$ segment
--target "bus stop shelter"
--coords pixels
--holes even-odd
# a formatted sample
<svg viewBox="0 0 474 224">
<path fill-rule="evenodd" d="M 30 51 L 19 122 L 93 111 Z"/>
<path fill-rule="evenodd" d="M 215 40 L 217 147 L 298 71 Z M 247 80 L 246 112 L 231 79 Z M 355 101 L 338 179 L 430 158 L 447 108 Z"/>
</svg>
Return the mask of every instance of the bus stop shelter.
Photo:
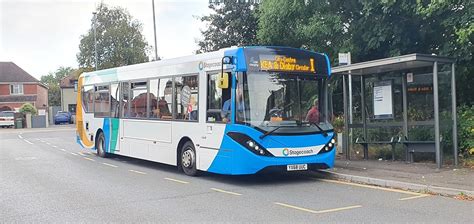
<svg viewBox="0 0 474 224">
<path fill-rule="evenodd" d="M 434 55 L 416 54 L 400 56 L 335 67 L 331 71 L 337 76 L 342 76 L 342 90 L 343 106 L 344 115 L 343 151 L 347 160 L 354 156 L 354 147 L 363 148 L 364 160 L 369 158 L 368 148 L 383 145 L 391 147 L 391 158 L 395 158 L 395 148 L 399 149 L 400 155 L 404 155 L 406 161 L 413 161 L 413 155 L 433 155 L 439 169 L 447 158 L 452 158 L 454 164 L 458 165 L 456 106 L 455 65 L 453 59 Z"/>
</svg>

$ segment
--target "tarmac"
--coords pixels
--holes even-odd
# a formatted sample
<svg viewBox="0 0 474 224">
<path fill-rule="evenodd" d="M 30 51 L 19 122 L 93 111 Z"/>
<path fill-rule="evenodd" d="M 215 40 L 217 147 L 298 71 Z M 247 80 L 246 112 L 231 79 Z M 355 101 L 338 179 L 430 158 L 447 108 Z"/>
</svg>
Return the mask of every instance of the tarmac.
<svg viewBox="0 0 474 224">
<path fill-rule="evenodd" d="M 438 170 L 435 163 L 407 163 L 403 161 L 353 160 L 341 160 L 337 159 L 333 169 L 319 171 L 318 175 L 324 178 L 344 180 L 359 183 L 418 192 L 429 193 L 447 196 L 453 196 L 466 195 L 470 197 L 474 197 L 474 169 L 461 167 L 445 166 Z"/>
<path fill-rule="evenodd" d="M 335 167 L 331 169 L 314 172 L 320 178 L 343 180 L 358 183 L 383 187 L 407 190 L 416 192 L 429 193 L 447 196 L 453 196 L 466 195 L 472 199 L 474 196 L 474 169 L 462 167 L 444 166 L 440 169 L 437 168 L 435 163 L 407 163 L 403 161 L 379 160 L 346 160 L 337 158 L 335 162 Z M 0 133 L 5 132 L 21 133 L 36 132 L 45 132 L 61 130 L 72 130 L 76 127 L 73 125 L 53 125 L 47 128 L 29 129 L 0 129 Z"/>
</svg>

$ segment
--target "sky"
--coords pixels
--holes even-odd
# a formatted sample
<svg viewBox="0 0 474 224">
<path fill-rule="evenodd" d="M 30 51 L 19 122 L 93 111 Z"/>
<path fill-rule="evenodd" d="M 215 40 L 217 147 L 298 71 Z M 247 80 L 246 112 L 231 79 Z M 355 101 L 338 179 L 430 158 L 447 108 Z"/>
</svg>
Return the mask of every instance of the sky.
<svg viewBox="0 0 474 224">
<path fill-rule="evenodd" d="M 78 66 L 76 55 L 79 51 L 79 44 L 81 35 L 86 34 L 91 27 L 92 13 L 101 0 L 0 0 L 0 62 L 9 61 L 13 62 L 38 79 L 42 76 L 55 71 L 61 66 L 77 68 Z M 207 15 L 211 12 L 207 7 L 210 0 L 155 0 L 155 7 L 158 55 L 163 58 L 172 58 L 191 54 L 198 49 L 197 40 L 202 38 L 200 31 L 205 28 L 205 24 L 195 17 Z M 134 19 L 139 20 L 143 25 L 143 33 L 148 43 L 154 46 L 152 0 L 102 0 L 102 2 L 110 6 L 119 6 L 126 9 Z M 153 47 L 150 56 L 154 55 Z"/>
</svg>

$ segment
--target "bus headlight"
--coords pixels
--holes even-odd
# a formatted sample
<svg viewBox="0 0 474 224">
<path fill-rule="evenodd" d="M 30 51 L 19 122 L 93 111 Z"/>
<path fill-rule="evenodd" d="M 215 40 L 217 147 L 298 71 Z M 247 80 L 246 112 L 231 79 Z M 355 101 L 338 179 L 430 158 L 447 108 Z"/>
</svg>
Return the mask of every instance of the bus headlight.
<svg viewBox="0 0 474 224">
<path fill-rule="evenodd" d="M 247 141 L 248 146 L 252 148 L 256 145 L 255 144 L 252 140 L 248 140 L 250 141 Z"/>
<path fill-rule="evenodd" d="M 268 152 L 265 148 L 260 145 L 254 140 L 250 137 L 244 134 L 236 132 L 228 132 L 227 135 L 235 141 L 253 153 L 257 155 L 268 156 L 273 156 L 272 154 Z"/>
<path fill-rule="evenodd" d="M 325 153 L 331 151 L 334 147 L 336 142 L 335 138 L 332 138 L 320 151 L 318 154 L 319 154 Z"/>
</svg>

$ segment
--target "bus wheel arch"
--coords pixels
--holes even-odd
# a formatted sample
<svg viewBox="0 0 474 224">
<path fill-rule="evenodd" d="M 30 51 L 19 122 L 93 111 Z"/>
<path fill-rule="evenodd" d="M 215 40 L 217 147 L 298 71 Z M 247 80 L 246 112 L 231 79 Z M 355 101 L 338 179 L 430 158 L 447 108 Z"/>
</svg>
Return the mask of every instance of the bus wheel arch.
<svg viewBox="0 0 474 224">
<path fill-rule="evenodd" d="M 95 144 L 96 152 L 99 157 L 101 157 L 105 158 L 107 155 L 105 147 L 105 138 L 104 133 L 102 129 L 100 129 L 96 132 L 95 139 Z"/>
<path fill-rule="evenodd" d="M 177 166 L 179 170 L 184 172 L 187 175 L 191 176 L 195 176 L 198 174 L 197 169 L 197 154 L 195 149 L 194 144 L 190 138 L 188 137 L 183 137 L 178 144 L 177 151 Z"/>
</svg>

